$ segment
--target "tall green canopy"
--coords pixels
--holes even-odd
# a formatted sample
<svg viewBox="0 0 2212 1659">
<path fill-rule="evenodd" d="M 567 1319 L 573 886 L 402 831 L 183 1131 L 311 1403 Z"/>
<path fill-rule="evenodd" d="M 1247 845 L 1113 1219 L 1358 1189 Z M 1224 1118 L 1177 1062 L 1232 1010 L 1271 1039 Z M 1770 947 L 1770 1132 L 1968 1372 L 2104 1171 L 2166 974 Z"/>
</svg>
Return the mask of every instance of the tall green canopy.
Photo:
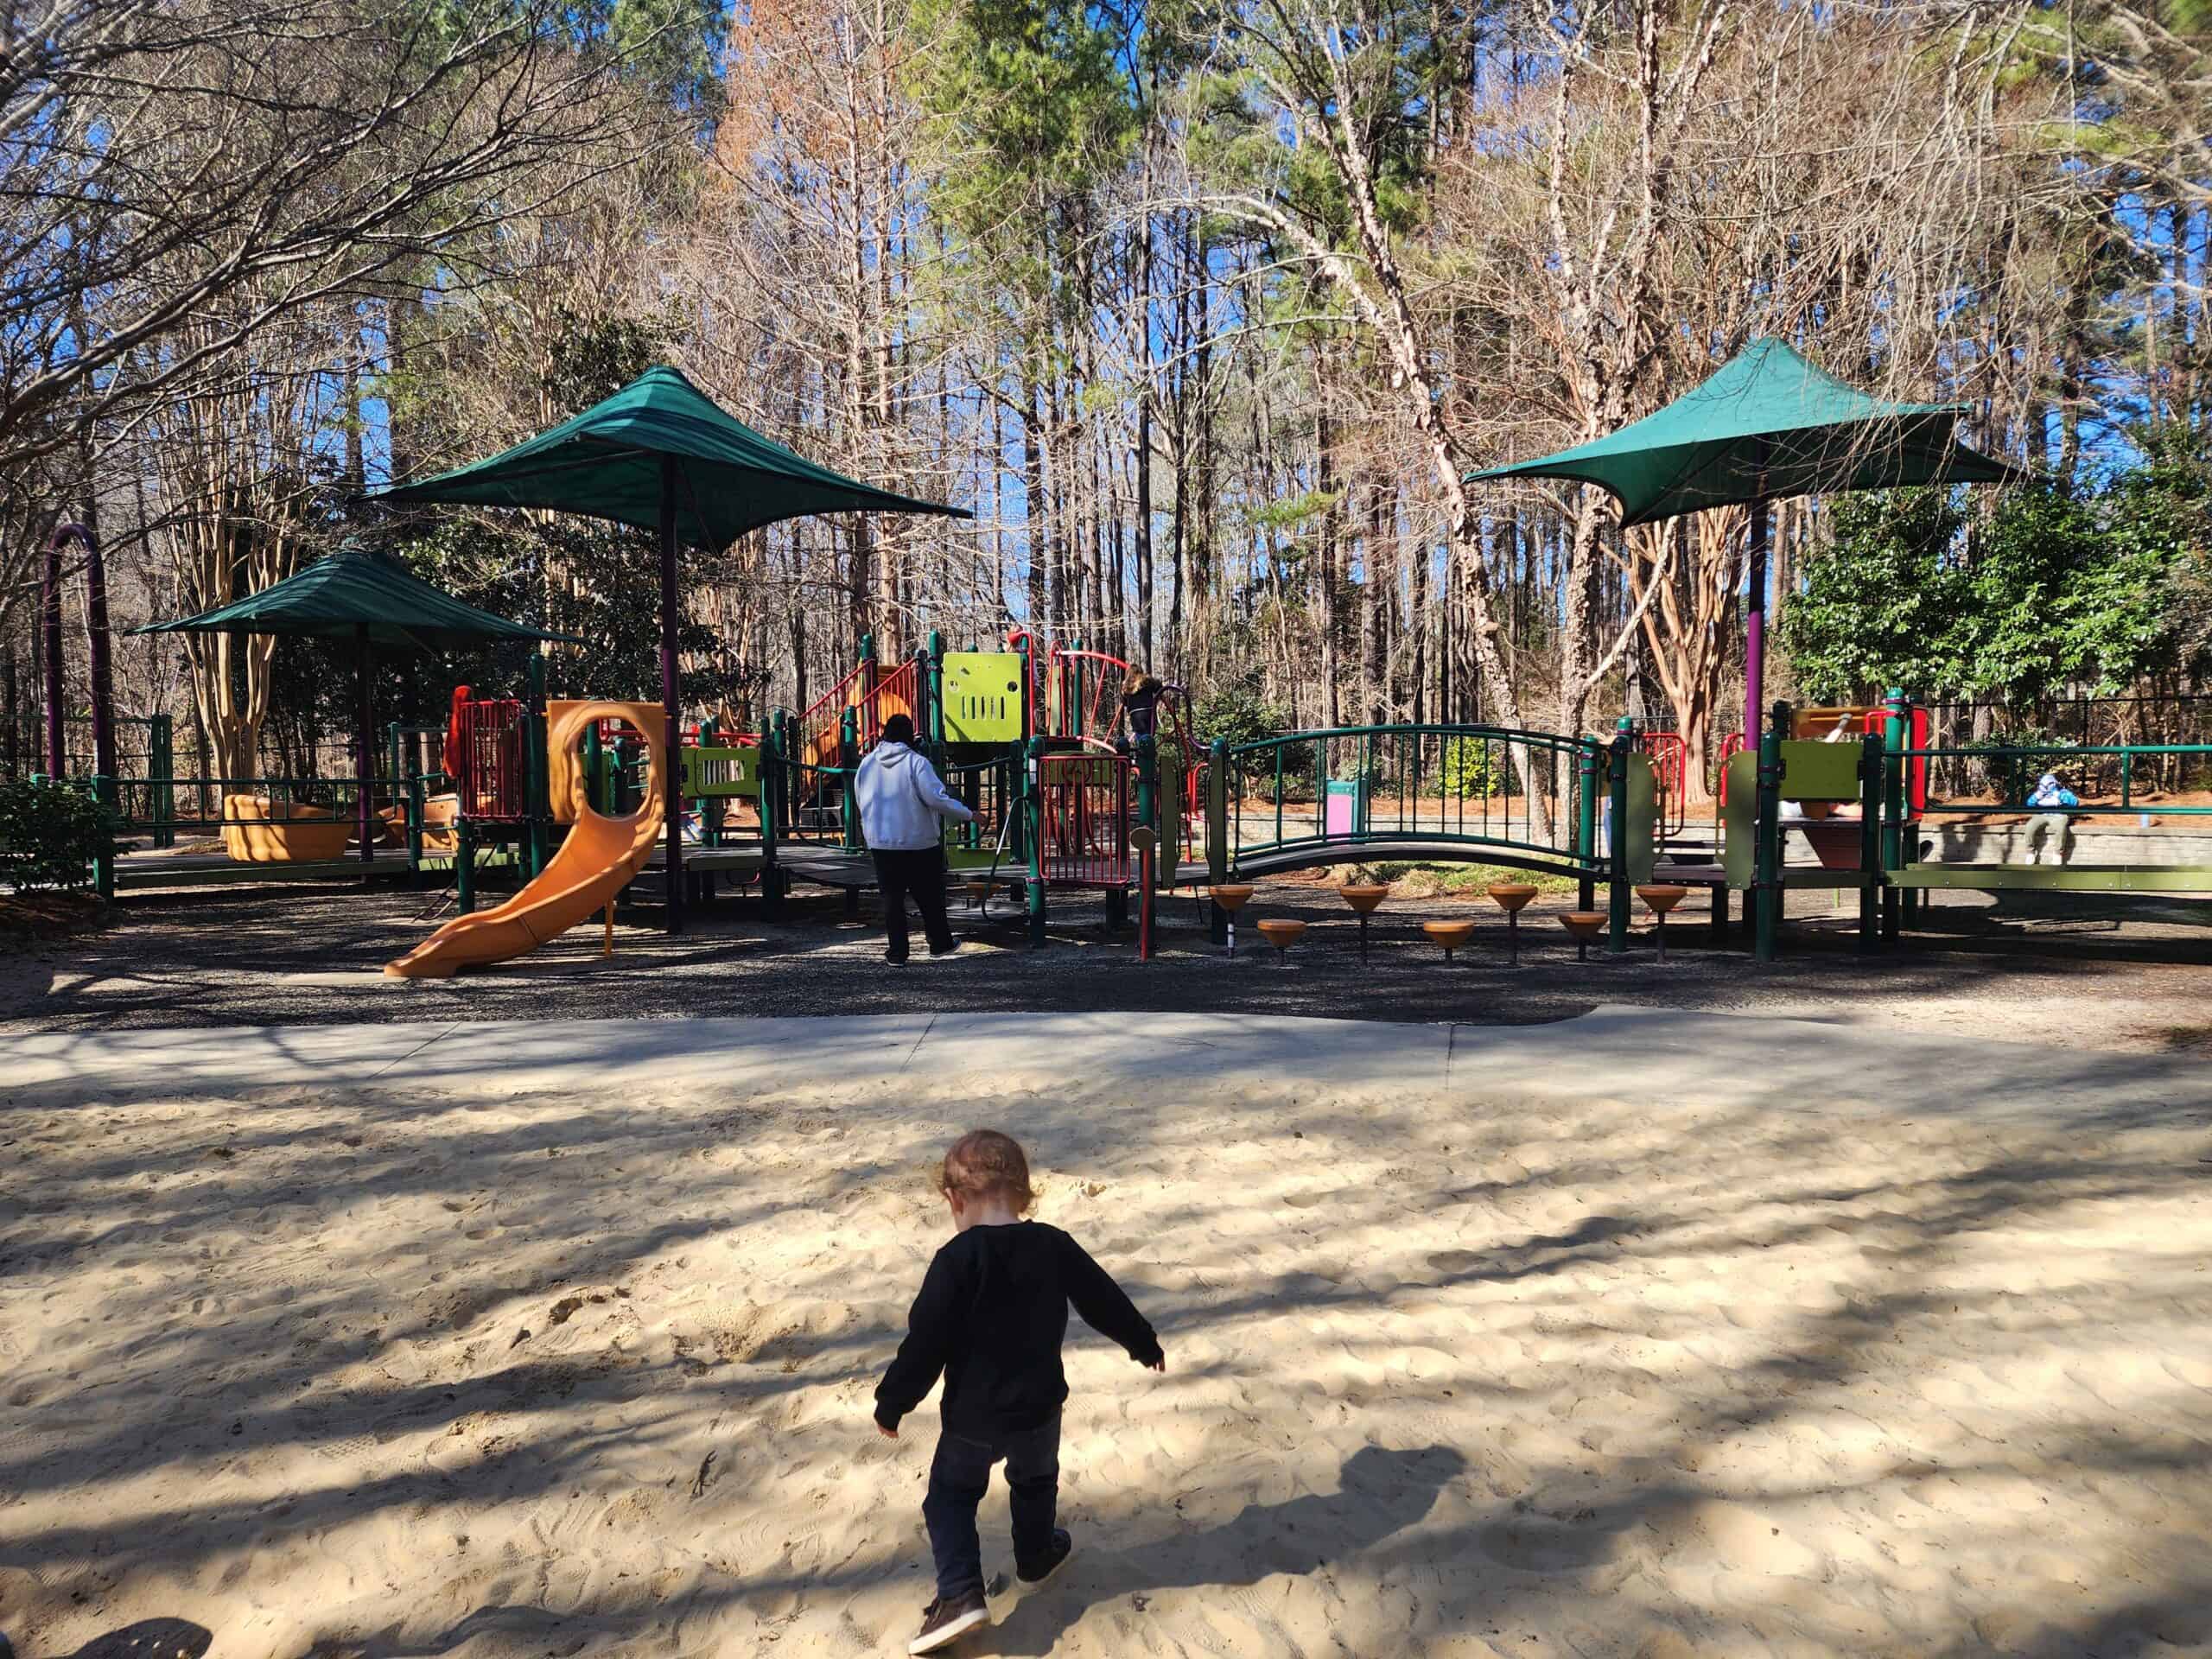
<svg viewBox="0 0 2212 1659">
<path fill-rule="evenodd" d="M 143 626 L 135 633 L 232 632 L 318 638 L 365 645 L 381 652 L 404 652 L 430 655 L 483 640 L 530 639 L 584 643 L 575 637 L 541 630 L 469 606 L 407 572 L 397 563 L 361 549 L 348 547 L 259 592 L 191 617 Z"/>
<path fill-rule="evenodd" d="M 375 499 L 397 503 L 437 502 L 543 508 L 602 518 L 647 529 L 662 528 L 664 464 L 676 461 L 675 528 L 679 540 L 717 550 L 747 531 L 791 517 L 833 512 L 893 511 L 969 517 L 963 510 L 880 491 L 811 462 L 753 431 L 714 404 L 673 366 L 656 365 L 613 396 L 563 423 L 496 455 L 420 481 L 381 491 Z"/>
<path fill-rule="evenodd" d="M 611 519 L 658 531 L 661 587 L 661 676 L 668 753 L 676 753 L 679 737 L 678 622 L 684 602 L 677 569 L 679 542 L 717 550 L 747 531 L 789 518 L 827 512 L 887 511 L 970 517 L 965 511 L 876 489 L 812 463 L 749 429 L 710 401 L 675 368 L 658 365 L 613 395 L 573 418 L 504 453 L 419 482 L 385 490 L 376 499 L 400 504 L 435 502 L 548 509 Z M 685 886 L 680 811 L 674 791 L 680 768 L 670 767 L 664 865 L 670 931 L 682 927 Z"/>
<path fill-rule="evenodd" d="M 1471 474 L 1467 480 L 1556 476 L 1595 484 L 1619 499 L 1624 525 L 1635 525 L 1717 506 L 1810 493 L 1942 482 L 2009 482 L 2020 478 L 2018 469 L 1962 447 L 1953 433 L 1964 404 L 1896 404 L 1869 397 L 1820 370 L 1780 339 L 1755 340 L 1698 386 L 1656 412 L 1606 436 L 1542 458 Z"/>
</svg>

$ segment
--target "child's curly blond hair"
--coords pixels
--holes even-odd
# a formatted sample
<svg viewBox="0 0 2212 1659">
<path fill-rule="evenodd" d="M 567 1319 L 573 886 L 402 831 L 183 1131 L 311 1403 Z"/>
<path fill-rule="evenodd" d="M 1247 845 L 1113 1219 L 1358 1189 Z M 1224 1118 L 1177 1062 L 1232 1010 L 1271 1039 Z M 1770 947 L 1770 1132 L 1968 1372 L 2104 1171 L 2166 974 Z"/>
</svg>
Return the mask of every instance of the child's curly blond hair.
<svg viewBox="0 0 2212 1659">
<path fill-rule="evenodd" d="M 957 1194 L 963 1205 L 976 1204 L 997 1193 L 1017 1215 L 1028 1210 L 1034 1198 L 1024 1150 L 1011 1136 L 995 1129 L 971 1130 L 961 1136 L 945 1154 L 938 1176 L 938 1191 L 949 1197 Z"/>
</svg>

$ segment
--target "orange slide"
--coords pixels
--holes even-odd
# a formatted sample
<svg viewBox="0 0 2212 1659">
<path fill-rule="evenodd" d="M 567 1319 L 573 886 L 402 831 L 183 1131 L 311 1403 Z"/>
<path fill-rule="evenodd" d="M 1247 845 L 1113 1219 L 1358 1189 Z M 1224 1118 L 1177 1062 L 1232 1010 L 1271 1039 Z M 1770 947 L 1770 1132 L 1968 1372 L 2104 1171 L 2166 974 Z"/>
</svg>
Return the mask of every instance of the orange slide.
<svg viewBox="0 0 2212 1659">
<path fill-rule="evenodd" d="M 385 975 L 400 978 L 452 976 L 461 967 L 497 963 L 528 952 L 604 909 L 645 867 L 662 833 L 666 794 L 665 712 L 660 703 L 556 700 L 547 706 L 549 785 L 555 817 L 574 826 L 543 871 L 502 905 L 450 921 L 404 957 L 385 964 Z M 604 719 L 623 719 L 643 736 L 648 756 L 648 777 L 640 808 L 623 817 L 601 815 L 589 807 L 575 747 L 589 722 Z"/>
</svg>

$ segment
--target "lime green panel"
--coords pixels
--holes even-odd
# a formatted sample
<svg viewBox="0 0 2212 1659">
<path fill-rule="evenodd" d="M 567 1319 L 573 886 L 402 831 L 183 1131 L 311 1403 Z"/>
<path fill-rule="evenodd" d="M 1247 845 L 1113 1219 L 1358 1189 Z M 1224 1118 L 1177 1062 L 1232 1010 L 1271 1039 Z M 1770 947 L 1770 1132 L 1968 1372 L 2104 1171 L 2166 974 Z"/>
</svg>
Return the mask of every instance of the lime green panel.
<svg viewBox="0 0 2212 1659">
<path fill-rule="evenodd" d="M 1862 749 L 1858 742 L 1840 743 L 1787 740 L 1781 743 L 1783 773 L 1779 791 L 1783 799 L 1800 801 L 1857 801 L 1860 797 L 1859 770 Z"/>
<path fill-rule="evenodd" d="M 943 662 L 944 734 L 946 742 L 1014 742 L 1022 736 L 1020 679 L 1023 659 L 1020 653 L 947 652 Z"/>
<path fill-rule="evenodd" d="M 1721 810 L 1722 860 L 1726 884 L 1734 889 L 1749 890 L 1754 875 L 1754 822 L 1756 808 L 1757 757 L 1749 751 L 1739 751 L 1729 757 L 1726 766 L 1725 801 Z"/>
<path fill-rule="evenodd" d="M 1157 888 L 1173 887 L 1185 836 L 1186 777 L 1185 757 L 1177 744 L 1163 743 L 1156 749 L 1157 770 L 1156 802 L 1160 841 L 1154 872 Z"/>
<path fill-rule="evenodd" d="M 682 794 L 688 798 L 741 797 L 756 797 L 759 791 L 759 750 L 749 747 L 697 747 L 683 748 Z"/>
<path fill-rule="evenodd" d="M 948 868 L 956 871 L 988 871 L 995 864 L 1001 873 L 1010 876 L 1019 874 L 1018 861 L 1010 861 L 1003 856 L 1001 850 L 992 845 L 976 846 L 947 846 L 945 852 Z"/>
<path fill-rule="evenodd" d="M 1658 819 L 1656 775 L 1649 755 L 1632 752 L 1628 757 L 1627 791 L 1627 830 L 1628 878 L 1632 883 L 1651 882 L 1656 867 Z"/>
<path fill-rule="evenodd" d="M 2137 866 L 2131 867 L 2002 865 L 1996 866 L 1916 864 L 1892 874 L 1891 880 L 1897 887 L 1991 891 L 2012 889 L 2094 892 L 2159 892 L 2212 893 L 2212 868 L 2180 867 Z"/>
</svg>

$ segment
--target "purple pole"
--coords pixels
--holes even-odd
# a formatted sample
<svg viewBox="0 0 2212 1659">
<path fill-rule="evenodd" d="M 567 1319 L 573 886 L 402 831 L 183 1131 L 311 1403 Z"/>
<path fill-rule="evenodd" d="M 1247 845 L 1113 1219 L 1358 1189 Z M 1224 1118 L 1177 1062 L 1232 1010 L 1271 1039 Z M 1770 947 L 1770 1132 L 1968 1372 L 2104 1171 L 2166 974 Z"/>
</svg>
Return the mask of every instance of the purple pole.
<svg viewBox="0 0 2212 1659">
<path fill-rule="evenodd" d="M 361 861 L 366 865 L 373 861 L 372 812 L 372 801 L 374 747 L 372 677 L 372 650 L 366 624 L 357 624 L 357 736 L 356 740 L 357 807 Z"/>
<path fill-rule="evenodd" d="M 42 596 L 44 645 L 48 776 L 57 779 L 66 775 L 63 704 L 64 691 L 61 652 L 61 537 L 58 534 L 49 544 L 45 565 Z"/>
<path fill-rule="evenodd" d="M 665 718 L 664 741 L 666 931 L 672 934 L 683 931 L 683 912 L 677 661 L 679 596 L 677 586 L 677 462 L 671 455 L 662 457 L 658 520 L 662 602 L 660 658 Z"/>
<path fill-rule="evenodd" d="M 61 599 L 62 549 L 72 537 L 82 543 L 86 553 L 86 616 L 95 775 L 112 779 L 118 775 L 112 717 L 112 683 L 107 600 L 103 557 L 96 537 L 88 526 L 74 523 L 60 525 L 50 542 L 45 567 L 43 600 L 48 671 L 47 684 L 48 774 L 58 779 L 66 774 Z"/>
<path fill-rule="evenodd" d="M 112 690 L 110 630 L 103 556 L 96 537 L 88 527 L 77 524 L 59 533 L 73 533 L 86 549 L 86 605 L 95 772 L 102 778 L 115 779 L 118 771 L 113 728 Z"/>
<path fill-rule="evenodd" d="M 1767 500 L 1763 496 L 1751 503 L 1749 529 L 1750 567 L 1746 609 L 1746 677 L 1745 737 L 1746 747 L 1755 752 L 1759 740 L 1759 713 L 1762 704 L 1765 613 L 1767 602 L 1769 551 L 1769 514 Z"/>
<path fill-rule="evenodd" d="M 1751 459 L 1758 474 L 1758 493 L 1750 504 L 1748 533 L 1750 563 L 1746 610 L 1746 691 L 1744 718 L 1745 749 L 1756 753 L 1760 745 L 1769 554 L 1768 442 L 1762 437 L 1751 440 Z"/>
</svg>

